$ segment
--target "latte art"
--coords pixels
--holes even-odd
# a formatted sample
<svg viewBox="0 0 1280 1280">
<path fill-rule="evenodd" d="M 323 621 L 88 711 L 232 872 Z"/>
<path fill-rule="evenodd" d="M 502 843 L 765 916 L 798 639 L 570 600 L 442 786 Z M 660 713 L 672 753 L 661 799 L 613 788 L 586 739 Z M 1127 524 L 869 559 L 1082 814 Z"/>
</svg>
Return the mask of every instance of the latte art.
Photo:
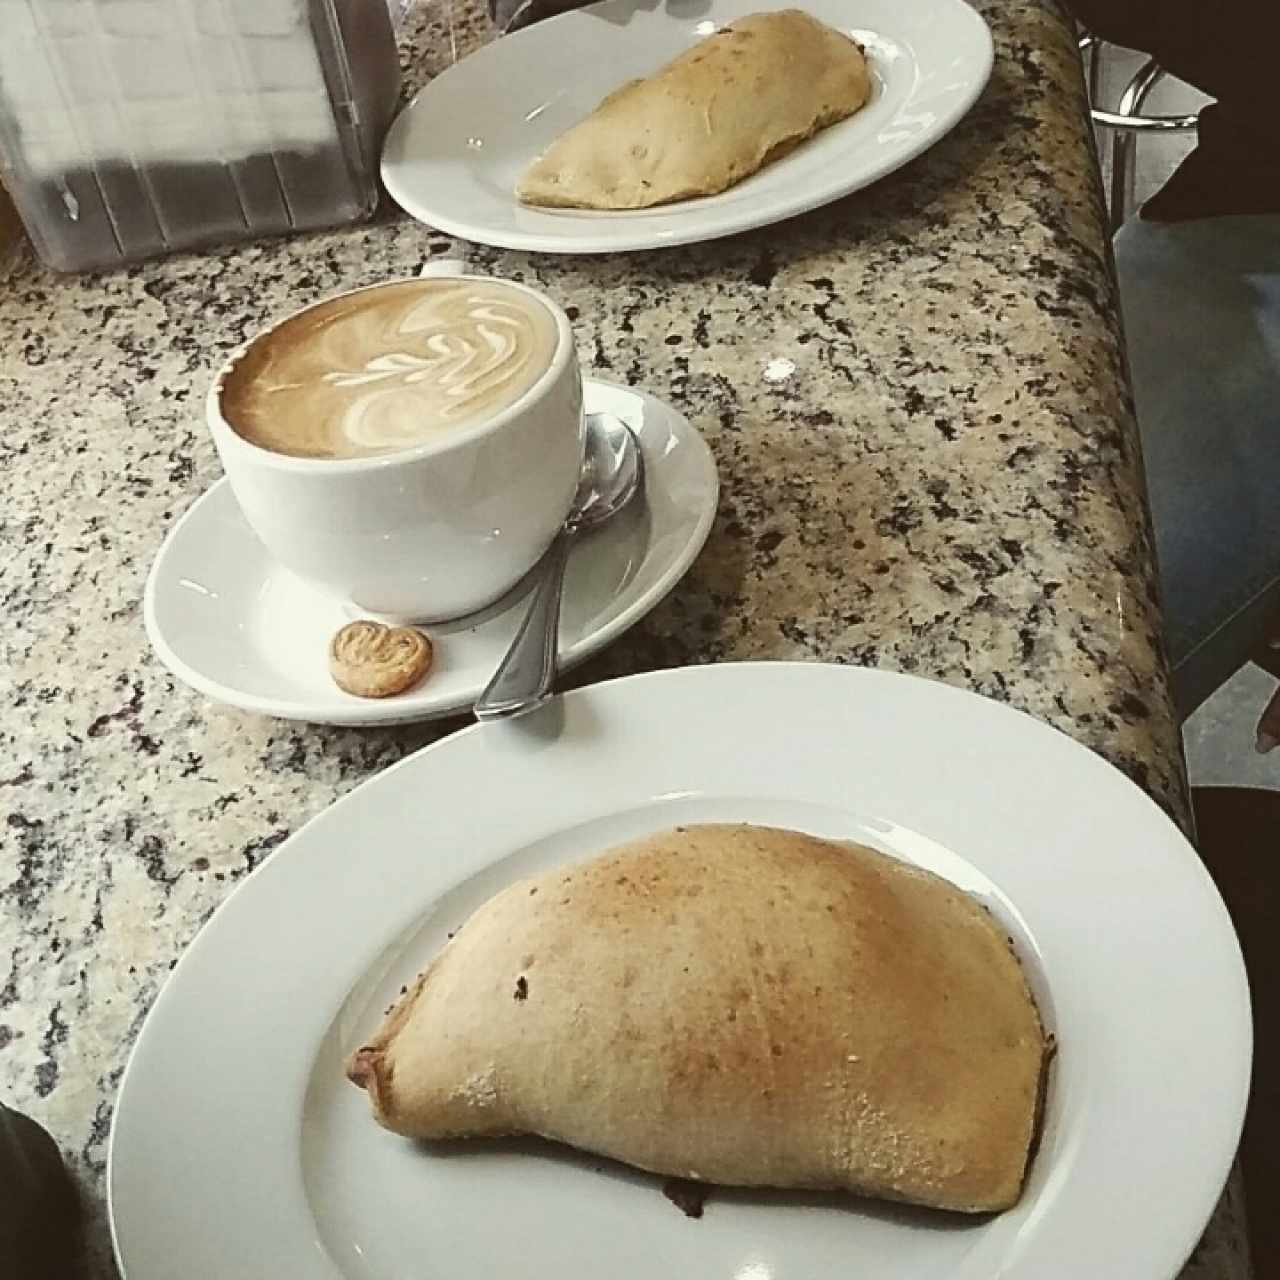
<svg viewBox="0 0 1280 1280">
<path fill-rule="evenodd" d="M 222 413 L 239 435 L 264 448 L 296 456 L 330 458 L 371 456 L 412 447 L 500 413 L 528 390 L 552 363 L 559 336 L 553 315 L 538 299 L 496 281 L 436 280 L 389 285 L 336 299 L 299 314 L 259 339 L 227 377 L 222 394 Z"/>
</svg>

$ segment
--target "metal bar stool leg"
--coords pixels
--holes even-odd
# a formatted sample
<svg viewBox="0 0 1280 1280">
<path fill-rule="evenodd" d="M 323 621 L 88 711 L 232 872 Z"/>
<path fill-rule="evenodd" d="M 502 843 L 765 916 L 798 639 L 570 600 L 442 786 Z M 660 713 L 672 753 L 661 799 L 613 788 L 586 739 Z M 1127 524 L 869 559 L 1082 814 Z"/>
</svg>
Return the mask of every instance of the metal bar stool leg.
<svg viewBox="0 0 1280 1280">
<path fill-rule="evenodd" d="M 1124 223 L 1134 192 L 1134 161 L 1136 137 L 1133 133 L 1118 131 L 1112 141 L 1111 152 L 1111 188 L 1109 202 L 1109 210 L 1111 229 L 1113 233 Z"/>
<path fill-rule="evenodd" d="M 1087 85 L 1090 104 L 1094 107 L 1100 103 L 1102 84 L 1102 70 L 1101 43 L 1093 37 L 1087 37 L 1088 65 Z"/>
</svg>

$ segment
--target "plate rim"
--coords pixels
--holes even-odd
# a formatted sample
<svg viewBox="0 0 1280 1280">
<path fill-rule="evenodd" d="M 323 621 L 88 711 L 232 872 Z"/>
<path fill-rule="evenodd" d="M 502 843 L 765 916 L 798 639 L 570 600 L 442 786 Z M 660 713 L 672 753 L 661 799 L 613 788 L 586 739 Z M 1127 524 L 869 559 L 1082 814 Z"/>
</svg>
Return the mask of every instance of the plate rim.
<svg viewBox="0 0 1280 1280">
<path fill-rule="evenodd" d="M 1215 967 L 1231 973 L 1232 985 L 1230 1009 L 1238 1038 L 1230 1055 L 1234 1090 L 1220 1089 L 1215 1108 L 1221 1121 L 1213 1127 L 1218 1139 L 1207 1177 L 1198 1178 L 1194 1212 L 1175 1220 L 1153 1265 L 1170 1265 L 1157 1274 L 1173 1279 L 1198 1242 L 1234 1160 L 1248 1094 L 1252 1040 L 1247 981 L 1238 943 L 1228 915 L 1209 873 L 1184 835 L 1154 799 L 1108 761 L 1060 729 L 1024 711 L 961 687 L 918 675 L 828 663 L 758 661 L 672 668 L 621 677 L 561 694 L 555 702 L 579 705 L 626 686 L 631 689 L 657 682 L 768 680 L 772 678 L 811 680 L 813 689 L 830 679 L 870 682 L 892 682 L 925 697 L 922 686 L 928 686 L 933 696 L 966 703 L 1039 735 L 1058 752 L 1068 751 L 1081 768 L 1103 778 L 1143 816 L 1143 829 L 1159 835 L 1158 854 L 1169 841 L 1181 860 L 1175 872 L 1184 889 L 1193 892 L 1201 924 L 1215 916 L 1225 948 Z M 211 924 L 252 884 L 276 880 L 286 866 L 307 854 L 307 833 L 369 788 L 385 788 L 396 771 L 420 769 L 434 752 L 449 752 L 462 740 L 493 733 L 495 726 L 477 724 L 433 742 L 367 779 L 311 817 L 269 858 L 230 892 L 182 954 L 157 997 L 131 1049 L 113 1110 L 107 1164 L 107 1198 L 113 1245 L 122 1272 L 128 1273 L 120 1253 L 117 1178 L 121 1112 L 139 1057 L 146 1048 L 153 1019 L 172 1001 L 175 982 L 189 969 Z M 464 879 L 494 864 L 486 861 L 466 866 Z M 1160 1215 L 1165 1224 L 1171 1222 L 1166 1207 Z"/>
<path fill-rule="evenodd" d="M 189 520 L 197 519 L 206 502 L 230 494 L 230 481 L 223 474 L 193 501 L 168 528 L 149 568 L 143 594 L 143 619 L 147 639 L 162 665 L 184 684 L 219 705 L 290 722 L 320 724 L 351 728 L 372 728 L 423 723 L 467 714 L 481 687 L 460 701 L 413 707 L 396 707 L 393 700 L 346 708 L 337 703 L 324 708 L 290 700 L 266 698 L 227 686 L 188 663 L 170 644 L 158 618 L 156 600 L 162 568 Z M 710 536 L 719 507 L 719 474 L 714 455 L 702 433 L 671 401 L 644 389 L 584 375 L 584 389 L 596 386 L 611 392 L 624 392 L 658 407 L 684 435 L 683 443 L 703 465 L 709 483 L 707 494 L 689 538 L 654 585 L 608 622 L 565 647 L 558 659 L 560 672 L 567 672 L 590 659 L 639 623 L 675 589 L 692 568 Z"/>
<path fill-rule="evenodd" d="M 696 205 L 685 225 L 677 219 L 671 231 L 589 233 L 585 228 L 576 235 L 493 227 L 430 210 L 400 181 L 400 164 L 388 158 L 416 111 L 430 108 L 442 82 L 471 59 L 510 42 L 617 4 L 619 0 L 601 1 L 555 15 L 490 42 L 445 69 L 415 93 L 395 117 L 387 133 L 379 160 L 380 178 L 389 195 L 408 217 L 445 235 L 501 249 L 583 256 L 661 249 L 711 241 L 770 226 L 830 204 L 870 186 L 902 168 L 945 137 L 970 111 L 990 81 L 994 65 L 994 41 L 987 20 L 966 0 L 934 0 L 957 12 L 959 21 L 968 22 L 981 46 L 981 61 L 975 63 L 973 78 L 939 119 L 939 123 L 892 152 L 883 163 L 858 176 L 824 187 L 802 186 L 789 198 L 779 199 L 764 215 L 752 214 L 750 200 L 708 226 L 700 225 Z M 795 0 L 791 6 L 781 0 L 762 0 L 766 10 L 807 6 L 807 0 Z M 626 224 L 582 218 L 585 225 L 622 227 Z M 575 210 L 558 210 L 556 216 L 572 220 Z M 641 0 L 632 0 L 635 10 L 644 7 Z M 658 210 L 677 208 L 679 201 Z M 915 88 L 905 106 L 914 101 Z"/>
</svg>

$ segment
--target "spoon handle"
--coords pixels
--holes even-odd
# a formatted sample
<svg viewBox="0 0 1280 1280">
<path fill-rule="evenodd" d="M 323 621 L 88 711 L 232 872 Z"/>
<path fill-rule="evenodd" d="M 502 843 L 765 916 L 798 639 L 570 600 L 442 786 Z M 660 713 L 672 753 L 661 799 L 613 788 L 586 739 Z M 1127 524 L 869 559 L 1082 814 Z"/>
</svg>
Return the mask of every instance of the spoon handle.
<svg viewBox="0 0 1280 1280">
<path fill-rule="evenodd" d="M 559 532 L 538 568 L 538 576 L 527 612 L 505 657 L 473 708 L 478 721 L 517 717 L 535 709 L 550 699 L 556 673 L 560 608 L 565 571 L 575 528 L 567 526 Z"/>
</svg>

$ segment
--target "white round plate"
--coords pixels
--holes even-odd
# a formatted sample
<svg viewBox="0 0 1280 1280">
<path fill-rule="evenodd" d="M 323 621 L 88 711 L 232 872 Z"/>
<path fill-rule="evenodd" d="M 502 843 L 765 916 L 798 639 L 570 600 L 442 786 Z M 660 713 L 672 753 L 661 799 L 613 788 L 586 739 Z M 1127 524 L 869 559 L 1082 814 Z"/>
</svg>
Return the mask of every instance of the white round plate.
<svg viewBox="0 0 1280 1280">
<path fill-rule="evenodd" d="M 352 726 L 398 724 L 444 716 L 468 709 L 485 687 L 511 641 L 527 606 L 527 581 L 485 612 L 427 628 L 434 645 L 433 669 L 420 686 L 387 700 L 360 699 L 336 688 L 327 669 L 327 646 L 332 635 L 354 616 L 342 602 L 321 595 L 272 560 L 243 517 L 225 478 L 203 495 L 172 528 L 158 554 L 145 589 L 144 614 L 149 639 L 164 665 L 184 682 L 213 699 L 254 712 L 289 719 Z M 650 612 L 682 578 L 703 546 L 716 512 L 718 485 L 714 461 L 702 437 L 679 412 L 649 394 L 589 379 L 583 387 L 586 412 L 612 412 L 637 432 L 645 460 L 645 497 L 575 545 L 567 572 L 560 627 L 560 667 L 565 670 L 587 659 Z"/>
<path fill-rule="evenodd" d="M 404 109 L 387 136 L 381 168 L 385 188 L 410 215 L 448 234 L 500 247 L 566 253 L 595 253 L 654 248 L 706 240 L 770 224 L 820 206 L 869 185 L 908 162 L 947 133 L 970 108 L 989 78 L 993 57 L 990 33 L 981 17 L 961 0 L 804 0 L 800 7 L 858 40 L 867 52 L 873 75 L 873 96 L 864 108 L 722 194 L 639 211 L 540 210 L 519 205 L 513 195 L 517 177 L 547 146 L 626 80 L 647 76 L 716 29 L 747 14 L 792 6 L 749 0 L 671 0 L 662 4 L 611 0 L 543 21 L 481 48 L 436 77 Z"/>
<path fill-rule="evenodd" d="M 128 1280 L 169 1280 L 176 1275 L 234 1280 L 474 1280 L 478 1277 L 745 1280 L 872 1277 L 893 1280 L 1171 1280 L 1198 1238 L 1226 1177 L 1241 1127 L 1252 1050 L 1248 998 L 1240 953 L 1223 904 L 1191 846 L 1147 797 L 1093 753 L 1029 717 L 945 685 L 885 672 L 814 664 L 740 664 L 670 670 L 572 691 L 524 721 L 478 725 L 438 742 L 364 784 L 292 836 L 214 915 L 176 967 L 147 1019 L 123 1079 L 111 1137 L 108 1181 L 115 1245 Z M 1012 934 L 1058 1044 L 1041 1144 L 1020 1204 L 1000 1216 L 966 1219 L 830 1196 L 715 1191 L 702 1221 L 687 1220 L 660 1194 L 658 1180 L 545 1143 L 411 1144 L 380 1129 L 341 1068 L 393 998 L 475 908 L 512 880 L 673 824 L 712 820 L 774 824 L 870 843 L 949 878 L 987 903 Z"/>
</svg>

